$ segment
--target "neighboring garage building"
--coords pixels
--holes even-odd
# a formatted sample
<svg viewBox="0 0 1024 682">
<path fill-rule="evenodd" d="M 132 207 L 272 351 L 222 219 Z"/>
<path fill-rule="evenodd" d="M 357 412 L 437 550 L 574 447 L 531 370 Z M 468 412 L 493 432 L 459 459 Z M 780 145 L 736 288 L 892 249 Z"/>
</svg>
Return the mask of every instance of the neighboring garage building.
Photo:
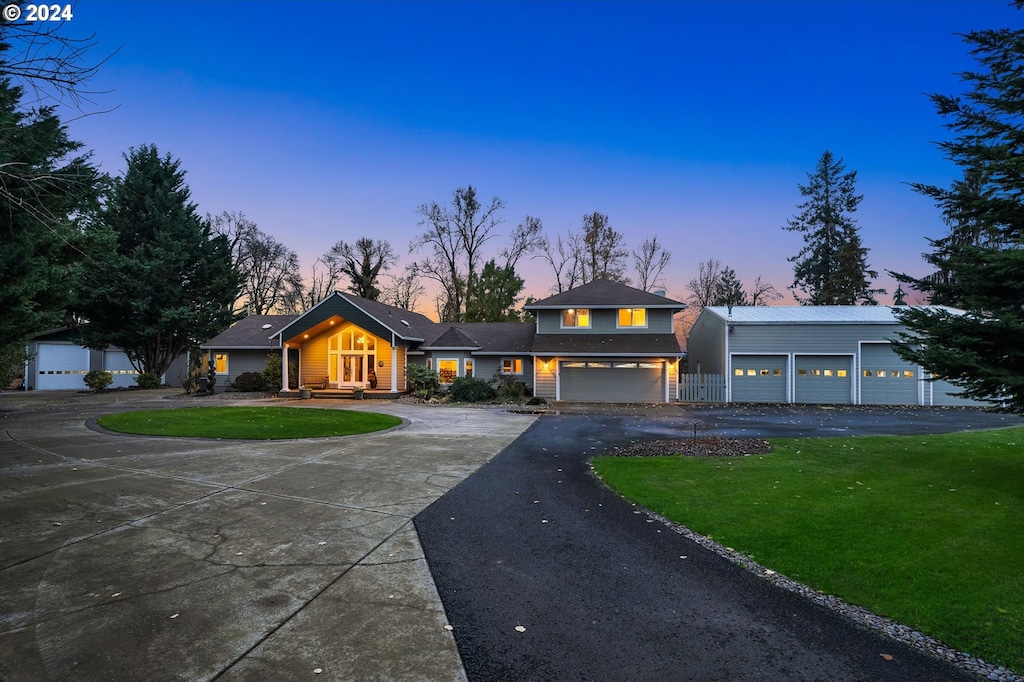
<svg viewBox="0 0 1024 682">
<path fill-rule="evenodd" d="M 125 352 L 119 349 L 91 350 L 80 345 L 73 329 L 62 328 L 42 333 L 33 338 L 28 347 L 30 358 L 26 368 L 25 388 L 32 390 L 85 390 L 84 375 L 93 370 L 111 371 L 113 381 L 109 388 L 125 388 L 137 386 L 136 379 L 138 372 L 132 366 Z M 171 368 L 164 376 L 164 384 L 179 387 L 187 371 L 187 364 L 183 356 L 174 361 Z"/>
<path fill-rule="evenodd" d="M 929 381 L 929 375 L 921 367 L 905 362 L 892 350 L 891 343 L 905 329 L 888 306 L 778 306 L 774 307 L 718 306 L 704 308 L 690 333 L 688 352 L 690 374 L 724 375 L 727 402 L 905 405 L 964 405 L 977 403 L 954 396 L 959 389 L 945 380 Z"/>
</svg>

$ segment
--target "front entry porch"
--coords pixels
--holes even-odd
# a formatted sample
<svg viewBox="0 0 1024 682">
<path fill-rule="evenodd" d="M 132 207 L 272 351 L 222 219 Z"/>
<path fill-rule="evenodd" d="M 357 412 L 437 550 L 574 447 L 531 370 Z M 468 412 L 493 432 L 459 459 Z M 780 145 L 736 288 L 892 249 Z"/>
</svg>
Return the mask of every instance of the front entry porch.
<svg viewBox="0 0 1024 682">
<path fill-rule="evenodd" d="M 310 389 L 310 399 L 340 399 L 355 400 L 355 390 L 351 387 L 344 388 Z M 363 391 L 363 400 L 395 400 L 406 394 L 405 392 L 392 392 L 390 389 L 367 389 Z M 302 391 L 293 389 L 286 391 L 279 391 L 277 395 L 281 398 L 298 399 L 302 397 Z"/>
</svg>

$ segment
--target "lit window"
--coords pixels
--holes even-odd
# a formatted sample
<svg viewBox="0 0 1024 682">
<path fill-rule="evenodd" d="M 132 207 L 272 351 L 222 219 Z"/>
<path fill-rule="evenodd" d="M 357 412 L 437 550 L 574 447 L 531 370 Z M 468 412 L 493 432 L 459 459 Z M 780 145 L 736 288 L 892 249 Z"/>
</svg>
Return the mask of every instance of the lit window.
<svg viewBox="0 0 1024 682">
<path fill-rule="evenodd" d="M 841 369 L 836 371 L 838 372 L 836 373 L 838 377 L 843 378 L 847 377 L 848 373 L 846 369 Z"/>
<path fill-rule="evenodd" d="M 811 372 L 813 376 L 821 376 L 821 370 L 819 369 L 812 369 Z"/>
<path fill-rule="evenodd" d="M 574 327 L 585 328 L 589 328 L 590 324 L 589 309 L 579 309 L 572 308 L 563 310 L 562 319 L 562 327 L 570 328 Z"/>
<path fill-rule="evenodd" d="M 473 377 L 473 359 L 464 359 L 464 375 L 467 377 Z"/>
<path fill-rule="evenodd" d="M 458 375 L 458 360 L 452 359 L 438 359 L 438 375 L 439 383 L 444 384 L 451 384 Z"/>
<path fill-rule="evenodd" d="M 915 372 L 912 370 L 904 370 L 903 373 L 903 377 L 912 379 L 915 378 Z"/>
<path fill-rule="evenodd" d="M 833 375 L 833 370 L 829 369 L 825 369 L 827 370 L 824 370 L 824 376 L 828 377 L 832 377 Z"/>
<path fill-rule="evenodd" d="M 744 369 L 740 368 L 736 368 L 735 370 L 734 368 L 734 375 L 737 376 L 743 376 L 744 374 Z"/>
<path fill-rule="evenodd" d="M 798 376 L 802 376 L 806 377 L 808 373 L 806 369 L 798 369 Z"/>
<path fill-rule="evenodd" d="M 646 316 L 646 309 L 640 308 L 626 308 L 618 310 L 618 327 L 647 327 Z"/>
<path fill-rule="evenodd" d="M 514 374 L 519 375 L 523 373 L 523 360 L 520 358 L 504 358 L 502 361 L 502 374 Z"/>
<path fill-rule="evenodd" d="M 761 369 L 759 373 L 760 373 L 760 376 L 769 376 L 769 370 L 767 369 Z"/>
<path fill-rule="evenodd" d="M 218 374 L 228 374 L 228 353 L 217 353 L 215 356 L 215 372 Z"/>
<path fill-rule="evenodd" d="M 863 372 L 863 376 L 866 377 L 872 377 L 873 375 L 873 371 L 871 370 L 864 370 Z"/>
<path fill-rule="evenodd" d="M 747 376 L 756 376 L 757 373 L 755 369 L 747 369 L 746 372 Z"/>
<path fill-rule="evenodd" d="M 772 370 L 772 376 L 779 377 L 780 377 L 784 374 L 783 373 L 782 369 L 778 368 Z"/>
<path fill-rule="evenodd" d="M 887 370 L 877 370 L 875 374 L 876 378 L 886 378 L 887 374 Z"/>
</svg>

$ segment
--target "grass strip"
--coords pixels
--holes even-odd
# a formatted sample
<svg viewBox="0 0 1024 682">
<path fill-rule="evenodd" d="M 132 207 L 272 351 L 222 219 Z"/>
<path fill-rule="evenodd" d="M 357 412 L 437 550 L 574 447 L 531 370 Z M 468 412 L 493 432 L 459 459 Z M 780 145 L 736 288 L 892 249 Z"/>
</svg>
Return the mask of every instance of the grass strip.
<svg viewBox="0 0 1024 682">
<path fill-rule="evenodd" d="M 668 518 L 755 559 L 759 563 L 821 591 L 889 617 L 984 660 L 1024 673 L 1024 428 L 942 435 L 811 439 L 772 439 L 772 454 L 725 458 L 657 457 L 598 457 L 593 462 L 598 475 L 622 495 Z"/>
<path fill-rule="evenodd" d="M 107 415 L 96 420 L 99 425 L 112 431 L 144 435 L 264 440 L 308 438 L 352 435 L 388 429 L 401 423 L 401 418 L 370 412 L 330 409 L 283 407 L 197 407 L 154 410 L 144 410 Z"/>
</svg>

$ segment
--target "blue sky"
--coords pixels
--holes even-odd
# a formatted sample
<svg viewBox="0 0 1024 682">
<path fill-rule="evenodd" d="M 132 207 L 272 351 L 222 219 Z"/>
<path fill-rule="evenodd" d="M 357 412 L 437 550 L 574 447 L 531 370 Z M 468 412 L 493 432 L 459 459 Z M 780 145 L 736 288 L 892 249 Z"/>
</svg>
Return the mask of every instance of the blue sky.
<svg viewBox="0 0 1024 682">
<path fill-rule="evenodd" d="M 417 206 L 447 199 L 455 188 L 473 184 L 484 197 L 499 196 L 507 203 L 504 228 L 511 229 L 527 214 L 541 218 L 548 233 L 564 233 L 592 211 L 604 212 L 633 248 L 655 234 L 672 250 L 672 268 L 664 280 L 670 296 L 682 298 L 699 262 L 712 257 L 733 268 L 748 285 L 759 274 L 786 292 L 801 237 L 781 230 L 801 199 L 797 188 L 826 148 L 845 160 L 865 197 L 857 216 L 872 268 L 924 274 L 926 239 L 944 233 L 939 212 L 906 182 L 948 183 L 960 175 L 932 144 L 949 136 L 926 94 L 963 92 L 957 73 L 974 67 L 960 34 L 978 28 L 1019 27 L 1024 16 L 1003 0 L 852 2 L 319 2 L 172 2 L 78 0 L 68 34 L 96 34 L 96 55 L 117 51 L 91 81 L 96 110 L 113 110 L 77 120 L 69 126 L 107 172 L 121 173 L 127 148 L 150 143 L 180 159 L 201 212 L 240 211 L 300 254 L 304 271 L 338 239 L 388 238 L 406 263 L 408 244 L 419 232 Z M 523 263 L 527 294 L 544 297 L 554 282 L 546 263 Z M 883 275 L 877 282 L 892 291 L 894 283 Z"/>
</svg>

